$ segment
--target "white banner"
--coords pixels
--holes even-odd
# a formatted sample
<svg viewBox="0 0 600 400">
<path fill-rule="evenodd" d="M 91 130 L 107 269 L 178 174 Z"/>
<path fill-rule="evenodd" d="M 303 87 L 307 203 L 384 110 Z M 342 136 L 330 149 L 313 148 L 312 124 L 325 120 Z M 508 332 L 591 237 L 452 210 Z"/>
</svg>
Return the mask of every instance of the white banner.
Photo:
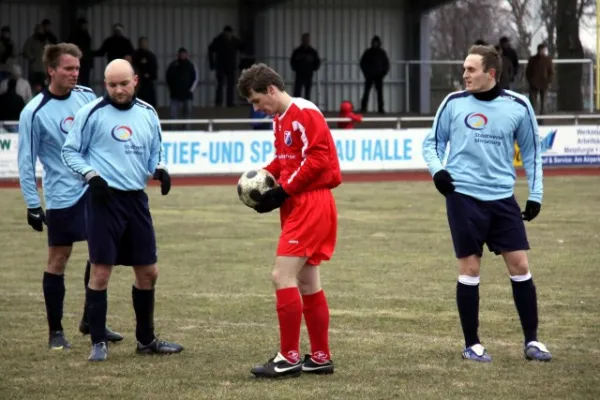
<svg viewBox="0 0 600 400">
<path fill-rule="evenodd" d="M 274 158 L 273 132 L 267 130 L 244 131 L 194 132 L 163 133 L 163 144 L 165 163 L 172 174 L 240 174 L 248 170 L 264 167 Z M 427 133 L 427 129 L 395 130 L 380 130 L 363 129 L 359 130 L 332 130 L 342 171 L 372 171 L 421 169 L 426 168 L 422 155 L 422 143 Z"/>
<path fill-rule="evenodd" d="M 166 163 L 172 175 L 240 174 L 248 170 L 264 167 L 274 156 L 273 133 L 269 130 L 253 130 L 249 131 L 225 131 L 209 132 L 205 131 L 171 132 L 163 132 L 163 148 Z M 422 143 L 429 129 L 380 129 L 332 130 L 340 161 L 342 171 L 362 171 L 427 170 L 422 155 Z M 540 135 L 542 142 L 542 156 L 544 165 L 565 166 L 600 165 L 600 126 L 589 125 L 587 126 L 540 126 Z M 17 149 L 18 134 L 2 133 L 0 137 L 0 178 L 18 178 Z M 37 165 L 37 176 L 41 178 L 42 168 L 38 160 Z"/>
</svg>

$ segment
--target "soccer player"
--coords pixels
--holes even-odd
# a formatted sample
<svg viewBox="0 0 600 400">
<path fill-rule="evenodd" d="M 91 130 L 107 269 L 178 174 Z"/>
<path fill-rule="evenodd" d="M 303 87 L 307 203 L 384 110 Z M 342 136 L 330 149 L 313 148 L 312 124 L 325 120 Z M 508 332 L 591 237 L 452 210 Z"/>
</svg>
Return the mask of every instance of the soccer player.
<svg viewBox="0 0 600 400">
<path fill-rule="evenodd" d="M 527 98 L 513 91 L 500 89 L 497 82 L 502 66 L 501 57 L 493 47 L 477 45 L 471 47 L 464 63 L 464 78 L 466 90 L 449 94 L 441 104 L 434 119 L 433 128 L 423 143 L 423 155 L 438 191 L 445 196 L 449 226 L 459 267 L 456 300 L 465 341 L 465 348 L 462 353 L 464 359 L 490 363 L 491 357 L 481 343 L 478 335 L 480 266 L 484 242 L 490 251 L 502 256 L 510 274 L 514 300 L 524 334 L 524 357 L 529 360 L 549 361 L 552 357 L 545 345 L 537 340 L 538 316 L 536 290 L 528 264 L 529 245 L 523 220 L 531 221 L 539 214 L 543 195 L 542 164 L 537 122 L 530 103 Z M 516 176 L 513 165 L 514 139 L 519 145 L 528 181 L 529 195 L 524 212 L 521 212 L 513 193 Z M 450 147 L 445 168 L 442 162 L 448 143 Z"/>
<path fill-rule="evenodd" d="M 161 181 L 161 194 L 167 196 L 171 185 L 170 177 L 162 162 L 162 151 L 160 122 L 153 107 L 135 97 L 135 89 L 138 79 L 130 63 L 123 59 L 116 59 L 107 65 L 105 72 L 105 87 L 108 94 L 88 104 L 79 110 L 75 116 L 74 125 L 62 149 L 63 162 L 74 172 L 83 178 L 89 187 L 89 193 L 85 202 L 89 256 L 91 264 L 91 276 L 86 295 L 92 344 L 89 361 L 105 361 L 108 355 L 107 340 L 104 328 L 107 310 L 107 288 L 113 265 L 133 266 L 135 277 L 132 293 L 133 305 L 136 316 L 137 354 L 165 354 L 182 352 L 183 348 L 180 344 L 157 340 L 154 329 L 155 284 L 158 276 L 155 234 L 147 196 L 144 190 L 149 177 Z"/>
<path fill-rule="evenodd" d="M 35 231 L 43 232 L 43 224 L 47 224 L 48 252 L 48 261 L 43 277 L 43 291 L 49 328 L 49 349 L 68 349 L 72 346 L 65 337 L 62 322 L 65 291 L 64 276 L 67 262 L 71 254 L 74 242 L 86 241 L 84 206 L 84 199 L 87 187 L 82 181 L 63 165 L 61 158 L 61 149 L 71 127 L 74 115 L 83 106 L 97 98 L 90 88 L 76 85 L 82 53 L 76 45 L 64 43 L 46 46 L 43 55 L 43 60 L 50 81 L 48 87 L 32 99 L 21 112 L 19 124 L 18 157 L 20 184 L 27 208 L 27 222 Z M 42 181 L 46 212 L 44 212 L 37 189 L 36 174 L 36 164 L 38 157 L 45 171 Z M 79 327 L 82 334 L 90 333 L 84 306 L 84 313 Z M 121 341 L 123 336 L 106 328 L 106 334 L 110 341 Z M 90 265 L 88 261 L 84 278 L 86 287 L 89 280 Z"/>
<path fill-rule="evenodd" d="M 280 348 L 276 355 L 264 364 L 255 366 L 251 371 L 256 377 L 271 378 L 298 376 L 303 372 L 321 374 L 333 373 L 334 369 L 329 346 L 329 309 L 325 295 L 321 286 L 319 265 L 333 256 L 337 237 L 337 211 L 332 189 L 341 184 L 341 173 L 335 144 L 324 117 L 317 107 L 308 100 L 290 97 L 279 74 L 264 64 L 256 64 L 242 72 L 238 84 L 239 94 L 251 103 L 255 109 L 270 115 L 276 114 L 273 123 L 274 128 L 275 158 L 265 168 L 279 181 L 277 187 L 265 193 L 255 211 L 265 213 L 280 208 L 281 233 L 277 247 L 273 278 L 280 335 Z M 301 359 L 299 355 L 300 328 L 303 314 L 305 319 L 310 340 L 311 352 Z"/>
</svg>

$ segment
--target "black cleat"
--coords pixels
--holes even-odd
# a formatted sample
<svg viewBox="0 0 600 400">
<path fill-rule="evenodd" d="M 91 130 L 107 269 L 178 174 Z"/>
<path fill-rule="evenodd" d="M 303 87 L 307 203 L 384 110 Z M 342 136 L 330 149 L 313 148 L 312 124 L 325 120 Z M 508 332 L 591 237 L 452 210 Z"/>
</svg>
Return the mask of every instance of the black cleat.
<svg viewBox="0 0 600 400">
<path fill-rule="evenodd" d="M 142 345 L 138 340 L 137 344 L 136 353 L 141 354 L 174 354 L 183 351 L 183 346 L 173 342 L 160 341 L 156 337 L 149 345 Z"/>
<path fill-rule="evenodd" d="M 98 343 L 92 344 L 92 347 L 91 352 L 88 358 L 88 361 L 104 361 L 106 360 L 108 355 L 108 351 L 107 346 L 105 342 L 102 342 Z"/>
<path fill-rule="evenodd" d="M 266 363 L 262 365 L 257 365 L 251 369 L 251 373 L 257 378 L 268 378 L 275 379 L 280 378 L 299 377 L 302 372 L 302 363 L 300 360 L 296 363 L 290 363 L 279 351 L 276 356 L 272 358 Z"/>
<path fill-rule="evenodd" d="M 49 335 L 49 339 L 48 348 L 54 350 L 63 350 L 71 349 L 71 345 L 66 339 L 63 331 L 51 331 Z"/>
<path fill-rule="evenodd" d="M 332 360 L 327 360 L 326 362 L 322 363 L 313 360 L 310 354 L 306 354 L 302 367 L 302 372 L 306 373 L 317 374 L 334 374 L 334 365 Z"/>
<path fill-rule="evenodd" d="M 113 343 L 122 341 L 124 339 L 123 335 L 117 332 L 113 331 L 108 327 L 106 327 L 106 338 L 108 342 L 113 342 Z M 83 321 L 81 321 L 79 326 L 79 330 L 83 335 L 87 335 L 90 334 L 90 328 L 88 323 Z"/>
</svg>

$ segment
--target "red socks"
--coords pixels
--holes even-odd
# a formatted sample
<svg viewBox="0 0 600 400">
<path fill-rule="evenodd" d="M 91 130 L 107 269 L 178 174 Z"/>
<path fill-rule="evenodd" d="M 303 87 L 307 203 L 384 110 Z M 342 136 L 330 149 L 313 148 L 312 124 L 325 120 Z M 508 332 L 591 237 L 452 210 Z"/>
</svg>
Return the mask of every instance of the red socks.
<svg viewBox="0 0 600 400">
<path fill-rule="evenodd" d="M 310 295 L 302 295 L 303 303 L 303 311 L 311 346 L 311 356 L 314 361 L 321 363 L 325 362 L 331 359 L 329 344 L 329 310 L 327 301 L 323 289 L 318 292 Z"/>
<path fill-rule="evenodd" d="M 299 352 L 300 332 L 302 317 L 302 302 L 298 287 L 291 287 L 277 290 L 276 293 L 277 303 L 276 308 L 279 320 L 280 336 L 280 352 L 289 362 L 294 363 L 298 362 L 300 358 Z"/>
<path fill-rule="evenodd" d="M 314 361 L 322 363 L 330 360 L 331 356 L 329 346 L 329 310 L 327 301 L 323 290 L 313 294 L 301 297 L 297 287 L 283 288 L 276 291 L 277 305 L 276 307 L 279 321 L 280 335 L 280 352 L 289 362 L 294 363 L 299 362 L 300 331 L 303 313 L 305 319 L 311 346 L 311 356 Z"/>
</svg>

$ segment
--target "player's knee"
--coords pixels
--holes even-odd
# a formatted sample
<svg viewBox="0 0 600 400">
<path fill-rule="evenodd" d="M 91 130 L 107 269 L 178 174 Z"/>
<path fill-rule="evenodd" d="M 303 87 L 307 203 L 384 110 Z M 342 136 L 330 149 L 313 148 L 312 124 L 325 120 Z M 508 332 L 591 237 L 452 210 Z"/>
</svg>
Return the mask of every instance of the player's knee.
<svg viewBox="0 0 600 400">
<path fill-rule="evenodd" d="M 60 275 L 64 274 L 69 257 L 69 254 L 61 253 L 54 253 L 49 255 L 48 260 L 47 270 L 48 272 L 56 275 Z"/>
<path fill-rule="evenodd" d="M 154 288 L 156 284 L 158 277 L 158 268 L 155 266 L 150 266 L 146 267 L 140 267 L 136 268 L 136 287 L 148 290 Z"/>
<path fill-rule="evenodd" d="M 520 252 L 517 254 L 513 254 L 509 256 L 505 256 L 505 262 L 511 276 L 524 275 L 528 273 L 529 271 L 528 259 L 525 252 Z"/>
<path fill-rule="evenodd" d="M 90 275 L 89 287 L 95 290 L 102 290 L 107 288 L 111 273 L 111 267 L 97 266 L 95 265 L 91 268 Z"/>
</svg>

